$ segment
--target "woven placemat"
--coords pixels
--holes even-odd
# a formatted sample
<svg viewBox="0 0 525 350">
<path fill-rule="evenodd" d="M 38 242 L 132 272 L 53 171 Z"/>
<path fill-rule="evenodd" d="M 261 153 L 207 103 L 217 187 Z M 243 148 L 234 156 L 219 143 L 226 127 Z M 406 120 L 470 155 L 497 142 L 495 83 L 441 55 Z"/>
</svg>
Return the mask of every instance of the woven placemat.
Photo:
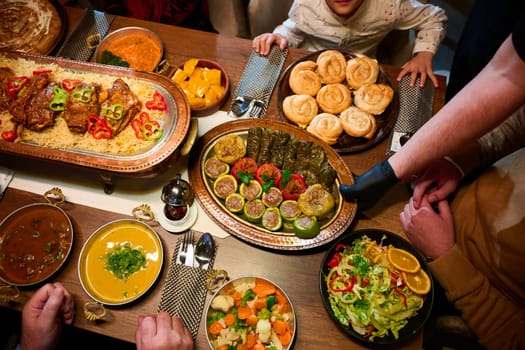
<svg viewBox="0 0 525 350">
<path fill-rule="evenodd" d="M 431 80 L 428 78 L 425 85 L 422 89 L 419 85 L 421 79 L 418 77 L 413 87 L 409 86 L 411 76 L 407 75 L 399 82 L 399 101 L 400 101 L 398 118 L 394 127 L 387 153 L 391 154 L 398 151 L 407 140 L 425 123 L 432 117 L 434 98 L 434 87 Z"/>
<path fill-rule="evenodd" d="M 109 14 L 99 11 L 89 9 L 85 9 L 81 19 L 71 34 L 57 52 L 56 56 L 82 61 L 88 61 L 91 57 L 97 46 L 108 32 L 115 15 Z"/>
<path fill-rule="evenodd" d="M 241 96 L 262 101 L 263 105 L 262 112 L 259 117 L 264 116 L 274 88 L 284 64 L 288 51 L 280 49 L 274 44 L 268 56 L 264 56 L 260 55 L 253 50 L 248 60 L 243 72 L 236 91 L 232 100 L 235 101 L 235 97 Z"/>
<path fill-rule="evenodd" d="M 158 311 L 166 311 L 172 316 L 176 316 L 180 317 L 195 339 L 198 333 L 201 318 L 204 307 L 207 292 L 206 283 L 207 274 L 213 269 L 217 247 L 215 245 L 215 251 L 206 269 L 195 267 L 182 265 L 178 259 L 182 238 L 180 238 L 177 242 L 170 264 L 168 274 L 163 289 Z"/>
</svg>

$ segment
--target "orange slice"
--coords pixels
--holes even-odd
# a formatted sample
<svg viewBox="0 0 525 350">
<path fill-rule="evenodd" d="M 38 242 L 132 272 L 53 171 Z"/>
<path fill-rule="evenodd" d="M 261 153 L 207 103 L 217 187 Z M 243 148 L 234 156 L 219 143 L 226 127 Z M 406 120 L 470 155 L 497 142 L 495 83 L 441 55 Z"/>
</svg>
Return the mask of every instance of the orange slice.
<svg viewBox="0 0 525 350">
<path fill-rule="evenodd" d="M 387 251 L 387 256 L 389 263 L 399 270 L 401 271 L 413 273 L 417 272 L 420 268 L 420 264 L 416 257 L 410 253 L 405 250 L 391 247 Z"/>
<path fill-rule="evenodd" d="M 430 279 L 426 272 L 422 269 L 419 269 L 416 273 L 412 273 L 402 272 L 401 275 L 404 282 L 408 287 L 412 291 L 417 294 L 424 295 L 430 291 L 431 285 Z"/>
</svg>

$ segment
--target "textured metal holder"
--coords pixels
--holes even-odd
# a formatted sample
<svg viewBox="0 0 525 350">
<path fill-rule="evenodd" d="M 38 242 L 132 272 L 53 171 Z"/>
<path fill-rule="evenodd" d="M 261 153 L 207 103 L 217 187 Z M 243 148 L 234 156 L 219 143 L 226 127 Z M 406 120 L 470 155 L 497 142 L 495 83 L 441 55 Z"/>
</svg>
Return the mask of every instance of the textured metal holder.
<svg viewBox="0 0 525 350">
<path fill-rule="evenodd" d="M 81 19 L 71 34 L 57 52 L 56 56 L 82 61 L 89 61 L 96 48 L 108 32 L 115 15 L 89 9 L 85 9 Z"/>
<path fill-rule="evenodd" d="M 399 112 L 397 120 L 394 126 L 387 153 L 390 154 L 397 152 L 408 139 L 425 123 L 432 117 L 434 98 L 434 86 L 429 78 L 424 87 L 419 87 L 419 76 L 413 87 L 409 86 L 411 76 L 407 75 L 401 81 L 399 85 Z"/>
<path fill-rule="evenodd" d="M 288 50 L 281 50 L 274 44 L 268 56 L 263 56 L 253 51 L 250 56 L 245 67 L 232 101 L 234 101 L 236 97 L 240 96 L 248 98 L 252 100 L 258 100 L 262 102 L 257 113 L 247 113 L 252 117 L 262 117 L 264 116 L 274 88 L 284 64 Z M 236 115 L 230 112 L 229 115 Z"/>
<path fill-rule="evenodd" d="M 198 332 L 207 292 L 207 276 L 212 271 L 216 253 L 217 246 L 206 270 L 198 267 L 186 266 L 179 263 L 178 256 L 182 242 L 182 238 L 177 241 L 171 261 L 166 281 L 164 286 L 158 311 L 166 311 L 172 316 L 177 316 L 181 318 L 190 331 L 195 340 Z"/>
</svg>

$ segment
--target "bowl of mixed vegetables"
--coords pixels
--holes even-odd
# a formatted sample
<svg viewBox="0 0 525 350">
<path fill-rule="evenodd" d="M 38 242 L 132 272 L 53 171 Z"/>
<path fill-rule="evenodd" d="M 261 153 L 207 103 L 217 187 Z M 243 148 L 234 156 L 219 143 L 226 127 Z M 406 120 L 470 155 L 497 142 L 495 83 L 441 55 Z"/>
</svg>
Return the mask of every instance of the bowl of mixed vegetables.
<svg viewBox="0 0 525 350">
<path fill-rule="evenodd" d="M 380 229 L 366 229 L 348 233 L 342 236 L 329 250 L 322 261 L 319 280 L 321 297 L 326 310 L 339 327 L 358 341 L 370 344 L 394 344 L 405 340 L 416 334 L 423 326 L 430 315 L 433 301 L 433 283 L 431 273 L 423 258 L 408 241 L 395 234 Z"/>
<path fill-rule="evenodd" d="M 236 349 L 286 350 L 291 348 L 294 340 L 296 331 L 294 310 L 290 300 L 283 290 L 274 283 L 266 279 L 258 277 L 239 277 L 223 285 L 212 297 L 208 306 L 206 318 L 207 338 L 211 349 L 217 350 Z"/>
</svg>

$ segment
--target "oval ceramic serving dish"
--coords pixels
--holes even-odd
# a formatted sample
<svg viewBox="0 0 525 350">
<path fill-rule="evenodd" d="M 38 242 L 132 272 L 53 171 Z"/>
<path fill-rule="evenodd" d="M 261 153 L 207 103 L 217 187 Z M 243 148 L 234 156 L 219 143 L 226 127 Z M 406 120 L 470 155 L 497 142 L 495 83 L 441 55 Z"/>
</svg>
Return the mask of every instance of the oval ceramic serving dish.
<svg viewBox="0 0 525 350">
<path fill-rule="evenodd" d="M 6 66 L 13 65 L 13 60 L 23 60 L 34 62 L 39 69 L 51 68 L 70 71 L 82 75 L 95 74 L 104 76 L 109 81 L 113 81 L 118 78 L 143 85 L 146 84 L 161 94 L 166 105 L 166 109 L 163 113 L 160 122 L 162 130 L 162 136 L 147 148 L 133 153 L 119 153 L 103 152 L 86 149 L 79 149 L 74 146 L 66 148 L 58 148 L 42 146 L 31 141 L 17 142 L 7 142 L 0 139 L 0 151 L 18 156 L 33 158 L 89 168 L 122 175 L 147 176 L 158 171 L 168 159 L 178 158 L 181 146 L 185 139 L 189 129 L 190 121 L 190 110 L 189 105 L 181 89 L 171 82 L 169 78 L 156 74 L 109 66 L 44 56 L 38 56 L 9 52 L 0 52 L 0 66 Z M 147 102 L 142 100 L 142 106 Z"/>
<path fill-rule="evenodd" d="M 320 268 L 319 281 L 321 297 L 325 308 L 330 316 L 337 325 L 342 330 L 353 338 L 370 346 L 375 344 L 380 345 L 396 344 L 405 340 L 415 335 L 424 325 L 430 314 L 433 304 L 434 294 L 432 278 L 430 270 L 421 254 L 407 241 L 398 235 L 390 232 L 378 229 L 362 229 L 346 234 L 335 242 L 325 255 Z M 366 235 L 375 242 L 380 243 L 384 246 L 392 245 L 393 247 L 402 249 L 408 251 L 418 259 L 421 267 L 427 274 L 430 278 L 431 288 L 429 292 L 425 295 L 422 308 L 418 310 L 415 315 L 407 319 L 406 325 L 399 330 L 397 340 L 390 331 L 386 336 L 381 337 L 377 337 L 372 340 L 353 329 L 351 325 L 341 323 L 332 308 L 326 278 L 330 270 L 329 264 L 336 254 L 341 251 L 340 246 L 351 246 L 354 241 Z"/>
<path fill-rule="evenodd" d="M 111 306 L 128 304 L 144 295 L 155 284 L 163 266 L 163 248 L 159 235 L 148 225 L 138 220 L 124 219 L 111 222 L 97 229 L 83 245 L 79 258 L 78 271 L 81 284 L 86 293 L 93 299 L 102 304 Z M 124 247 L 127 243 L 132 250 L 140 250 L 146 258 L 146 266 L 124 278 L 119 278 L 107 268 L 107 254 L 115 251 L 116 246 Z"/>
<path fill-rule="evenodd" d="M 227 336 L 231 334 L 234 339 L 232 345 L 238 348 L 251 342 L 258 338 L 268 348 L 287 350 L 293 348 L 297 329 L 295 312 L 290 299 L 282 289 L 273 282 L 267 279 L 259 277 L 245 276 L 236 278 L 226 283 L 213 295 L 208 305 L 206 314 L 207 338 L 210 349 L 221 349 L 220 344 L 228 342 Z M 246 311 L 246 307 L 252 306 L 256 310 L 258 315 L 264 314 L 264 310 L 256 307 L 263 301 L 263 307 L 272 314 L 272 321 L 267 324 L 273 323 L 265 335 L 257 330 L 264 327 L 259 327 L 259 322 L 265 322 L 265 317 L 257 318 L 257 327 L 246 326 L 247 320 L 237 316 Z M 237 315 L 235 321 L 236 328 L 230 328 L 231 332 L 221 332 L 217 335 L 213 330 L 216 322 L 224 322 L 223 318 L 226 313 Z M 233 306 L 226 312 L 221 299 L 230 298 L 235 293 L 243 294 L 243 299 L 247 300 L 245 309 L 241 311 L 241 307 Z M 276 300 L 271 302 L 269 305 L 268 300 Z"/>
<path fill-rule="evenodd" d="M 258 225 L 251 223 L 242 217 L 227 210 L 222 201 L 214 194 L 212 182 L 206 176 L 203 169 L 205 161 L 213 155 L 213 147 L 217 140 L 226 135 L 235 134 L 246 137 L 249 128 L 254 126 L 276 130 L 283 131 L 302 140 L 307 140 L 321 147 L 327 156 L 328 162 L 337 172 L 336 182 L 348 184 L 354 183 L 351 171 L 343 160 L 334 150 L 314 136 L 288 123 L 266 119 L 242 119 L 222 124 L 212 129 L 200 138 L 195 148 L 200 152 L 190 154 L 189 178 L 197 197 L 204 209 L 215 222 L 229 233 L 250 243 L 269 248 L 280 250 L 301 250 L 316 247 L 327 243 L 335 239 L 349 227 L 356 213 L 356 205 L 343 200 L 340 194 L 337 201 L 335 212 L 328 220 L 321 222 L 321 233 L 312 239 L 302 239 L 295 236 L 292 231 L 270 231 Z"/>
<path fill-rule="evenodd" d="M 399 96 L 396 85 L 392 83 L 388 75 L 380 68 L 379 76 L 377 82 L 388 85 L 394 89 L 394 96 L 392 101 L 384 112 L 380 115 L 376 116 L 377 128 L 375 135 L 370 139 L 353 137 L 343 132 L 339 137 L 336 144 L 331 145 L 333 149 L 340 153 L 349 153 L 361 151 L 369 148 L 382 141 L 385 137 L 389 135 L 396 122 L 399 109 Z M 290 74 L 294 67 L 298 64 L 305 61 L 310 60 L 315 62 L 318 56 L 326 50 L 320 50 L 308 54 L 296 60 L 286 68 L 278 83 L 277 90 L 277 99 L 278 109 L 281 120 L 292 123 L 286 117 L 283 111 L 283 101 L 288 96 L 294 94 L 289 85 L 289 80 Z M 345 56 L 346 60 L 363 55 L 352 51 L 338 49 Z"/>
<path fill-rule="evenodd" d="M 60 208 L 52 204 L 44 203 L 37 203 L 21 207 L 7 216 L 0 224 L 0 280 L 11 285 L 22 286 L 28 286 L 40 283 L 48 279 L 60 269 L 66 261 L 72 249 L 73 241 L 73 226 L 67 214 Z"/>
</svg>

